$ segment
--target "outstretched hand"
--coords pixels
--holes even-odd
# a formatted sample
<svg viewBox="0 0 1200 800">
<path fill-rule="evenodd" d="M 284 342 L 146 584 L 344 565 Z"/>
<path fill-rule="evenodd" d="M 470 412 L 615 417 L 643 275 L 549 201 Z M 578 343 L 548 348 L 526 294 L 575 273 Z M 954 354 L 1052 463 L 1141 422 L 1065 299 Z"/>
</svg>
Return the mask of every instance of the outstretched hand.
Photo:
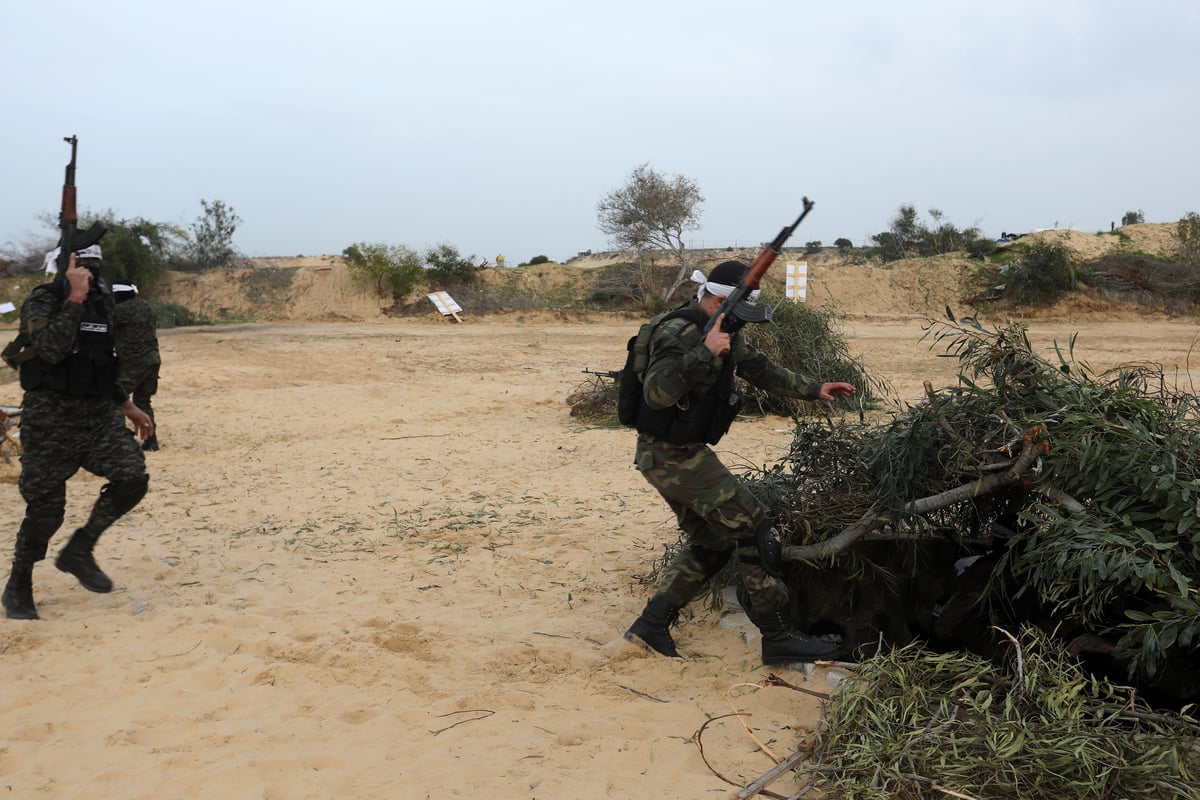
<svg viewBox="0 0 1200 800">
<path fill-rule="evenodd" d="M 827 382 L 822 385 L 818 395 L 818 399 L 827 403 L 831 403 L 838 397 L 849 397 L 854 395 L 857 391 L 855 387 L 849 383 L 839 382 Z"/>
</svg>

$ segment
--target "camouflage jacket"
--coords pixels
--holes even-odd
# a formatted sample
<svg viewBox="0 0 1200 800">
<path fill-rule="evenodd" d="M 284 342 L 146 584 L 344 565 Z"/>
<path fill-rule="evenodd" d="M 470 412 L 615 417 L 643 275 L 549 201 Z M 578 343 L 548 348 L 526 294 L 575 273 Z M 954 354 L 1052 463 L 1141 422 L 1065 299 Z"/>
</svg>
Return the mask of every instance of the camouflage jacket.
<svg viewBox="0 0 1200 800">
<path fill-rule="evenodd" d="M 704 395 L 715 387 L 724 364 L 725 357 L 714 357 L 703 343 L 703 330 L 688 320 L 677 318 L 666 322 L 657 329 L 651 342 L 649 361 L 644 377 L 644 399 L 651 408 L 663 409 L 673 405 L 689 393 Z M 737 374 L 760 389 L 813 400 L 818 396 L 822 383 L 777 365 L 746 342 L 742 336 L 736 334 L 731 338 Z"/>
<path fill-rule="evenodd" d="M 124 389 L 132 391 L 133 385 L 151 368 L 161 364 L 156 328 L 155 314 L 149 303 L 139 297 L 116 303 L 113 313 L 115 348 L 120 361 L 118 382 Z"/>
<path fill-rule="evenodd" d="M 92 289 L 83 304 L 64 299 L 63 281 L 57 281 L 37 286 L 21 306 L 20 327 L 28 339 L 31 356 L 21 366 L 22 386 L 27 388 L 27 377 L 35 377 L 39 372 L 43 375 L 77 356 L 81 326 L 85 316 L 85 305 L 92 308 L 93 319 L 103 320 L 103 325 L 111 325 L 113 306 L 111 295 L 103 283 Z M 103 373 L 101 392 L 120 405 L 128 397 L 115 382 L 110 383 L 112 372 Z M 34 380 L 39 390 L 61 391 L 61 387 L 52 386 L 43 381 Z"/>
</svg>

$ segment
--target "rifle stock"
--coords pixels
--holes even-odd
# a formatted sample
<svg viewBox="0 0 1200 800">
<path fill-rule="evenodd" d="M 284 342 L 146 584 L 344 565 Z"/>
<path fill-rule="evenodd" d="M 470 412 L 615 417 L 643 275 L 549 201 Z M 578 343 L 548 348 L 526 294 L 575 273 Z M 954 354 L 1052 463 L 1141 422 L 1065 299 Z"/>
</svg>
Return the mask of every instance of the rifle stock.
<svg viewBox="0 0 1200 800">
<path fill-rule="evenodd" d="M 71 147 L 71 159 L 66 167 L 59 220 L 60 228 L 59 252 L 56 262 L 59 274 L 65 275 L 71 253 L 97 243 L 107 231 L 106 226 L 98 220 L 86 230 L 81 232 L 77 230 L 78 221 L 76 203 L 77 192 L 75 180 L 77 145 L 78 140 L 76 135 L 63 138 Z"/>
<path fill-rule="evenodd" d="M 754 260 L 750 269 L 736 288 L 724 301 L 716 313 L 709 320 L 705 327 L 704 332 L 710 331 L 717 318 L 724 314 L 722 330 L 732 333 L 741 328 L 746 322 L 737 318 L 733 312 L 749 293 L 759 288 L 762 278 L 780 253 L 786 242 L 812 209 L 815 204 L 804 196 L 802 212 L 792 225 L 784 227 L 771 243 L 766 245 Z"/>
</svg>

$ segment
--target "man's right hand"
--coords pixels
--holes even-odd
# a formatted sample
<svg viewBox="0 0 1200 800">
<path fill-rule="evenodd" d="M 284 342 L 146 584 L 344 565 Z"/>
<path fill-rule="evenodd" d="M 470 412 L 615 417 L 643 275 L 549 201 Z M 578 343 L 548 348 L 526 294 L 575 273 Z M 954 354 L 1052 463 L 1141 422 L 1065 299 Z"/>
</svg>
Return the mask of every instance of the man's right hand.
<svg viewBox="0 0 1200 800">
<path fill-rule="evenodd" d="M 731 350 L 731 339 L 729 333 L 722 330 L 722 326 L 724 313 L 718 315 L 713 325 L 706 335 L 704 342 L 707 349 L 712 353 L 714 357 L 720 357 L 725 355 Z"/>
<path fill-rule="evenodd" d="M 87 268 L 76 264 L 76 254 L 72 252 L 69 256 L 69 262 L 66 273 L 70 291 L 67 299 L 77 303 L 82 303 L 86 298 L 89 291 L 92 278 L 91 271 Z"/>
</svg>

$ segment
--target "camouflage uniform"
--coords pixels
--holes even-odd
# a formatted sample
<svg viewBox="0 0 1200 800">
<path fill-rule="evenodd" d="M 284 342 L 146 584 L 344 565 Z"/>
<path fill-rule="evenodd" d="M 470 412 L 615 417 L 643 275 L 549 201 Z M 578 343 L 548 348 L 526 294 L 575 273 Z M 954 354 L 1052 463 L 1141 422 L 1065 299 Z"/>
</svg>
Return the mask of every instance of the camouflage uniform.
<svg viewBox="0 0 1200 800">
<path fill-rule="evenodd" d="M 62 524 L 65 515 L 66 481 L 81 468 L 107 479 L 86 523 L 76 531 L 55 562 L 59 568 L 75 575 L 88 590 L 104 592 L 112 590 L 111 581 L 97 567 L 91 553 L 98 538 L 112 523 L 142 500 L 148 484 L 144 454 L 124 421 L 119 406 L 127 397 L 116 383 L 109 327 L 113 299 L 98 279 L 83 304 L 66 300 L 65 279 L 60 276 L 55 282 L 37 287 L 22 306 L 20 324 L 31 340 L 32 356 L 21 365 L 21 382 L 25 392 L 22 405 L 20 491 L 27 508 L 16 538 L 12 573 L 4 592 L 4 606 L 10 618 L 37 619 L 31 596 L 32 564 L 45 558 L 50 539 Z M 90 360 L 79 359 L 87 336 L 93 337 Z"/>
<path fill-rule="evenodd" d="M 132 292 L 128 300 L 118 297 L 113 316 L 115 347 L 119 359 L 118 384 L 124 393 L 131 395 L 135 405 L 144 411 L 157 426 L 152 405 L 152 397 L 157 392 L 161 359 L 156 331 L 156 316 L 149 303 Z M 157 432 L 144 444 L 143 449 L 157 450 Z"/>
<path fill-rule="evenodd" d="M 757 612 L 768 613 L 786 607 L 789 598 L 785 584 L 768 574 L 749 551 L 753 546 L 753 531 L 766 521 L 766 512 L 704 442 L 673 444 L 639 434 L 634 465 L 673 509 L 687 544 L 666 569 L 657 594 L 680 608 L 700 593 L 705 583 L 721 570 L 739 545 L 747 550 L 747 558 L 737 560 L 737 577 L 742 591 Z M 698 396 L 713 390 L 725 359 L 713 356 L 703 343 L 703 330 L 685 319 L 675 319 L 660 326 L 652 340 L 650 360 L 645 374 L 644 395 L 651 408 L 668 408 L 689 391 Z M 760 388 L 810 399 L 817 397 L 822 384 L 776 365 L 744 341 L 740 335 L 732 338 L 738 374 Z"/>
<path fill-rule="evenodd" d="M 642 417 L 675 407 L 675 419 L 687 418 L 689 409 L 712 409 L 703 399 L 719 393 L 726 357 L 715 357 L 705 345 L 703 329 L 689 319 L 675 317 L 660 324 L 653 335 L 644 380 L 635 466 L 669 504 L 685 537 L 685 545 L 667 567 L 654 596 L 626 634 L 626 639 L 639 639 L 663 655 L 679 657 L 668 629 L 678 614 L 736 554 L 734 574 L 744 611 L 763 633 L 763 664 L 771 664 L 831 657 L 837 653 L 836 645 L 803 636 L 792 627 L 787 584 L 764 569 L 757 534 L 760 530 L 776 536 L 765 509 L 720 461 L 701 434 L 696 441 L 682 441 L 674 428 L 670 432 L 671 442 L 643 430 Z M 759 388 L 815 400 L 824 384 L 777 366 L 735 334 L 730 342 L 738 374 Z"/>
</svg>

